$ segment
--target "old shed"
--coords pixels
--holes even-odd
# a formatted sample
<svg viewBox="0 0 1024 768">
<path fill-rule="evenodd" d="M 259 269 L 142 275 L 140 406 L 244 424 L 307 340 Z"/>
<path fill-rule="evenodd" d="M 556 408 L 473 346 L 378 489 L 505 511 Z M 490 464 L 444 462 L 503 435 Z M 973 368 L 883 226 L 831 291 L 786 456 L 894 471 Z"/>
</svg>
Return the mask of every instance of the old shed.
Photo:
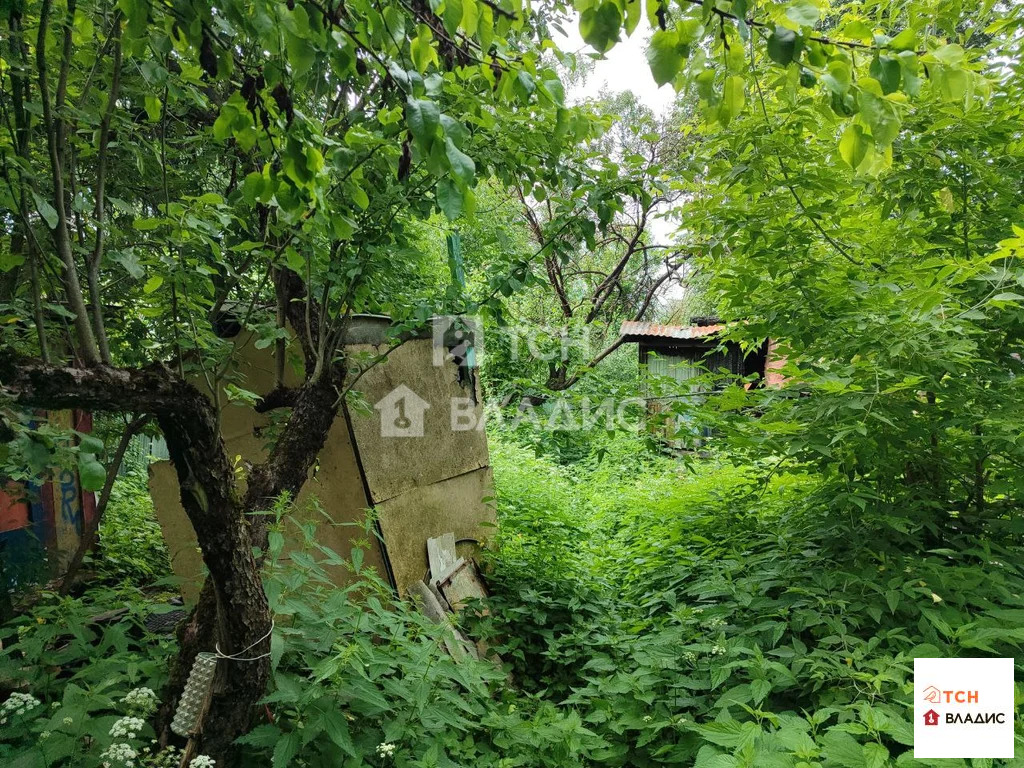
<svg viewBox="0 0 1024 768">
<path fill-rule="evenodd" d="M 492 495 L 492 483 L 478 379 L 443 348 L 437 349 L 430 331 L 408 339 L 388 355 L 386 361 L 368 369 L 353 388 L 362 407 L 342 406 L 315 467 L 294 506 L 315 521 L 318 541 L 347 558 L 356 542 L 364 552 L 364 565 L 373 566 L 401 593 L 428 572 L 426 540 L 452 531 L 466 553 L 494 531 L 495 513 L 485 500 Z M 180 504 L 176 474 L 168 461 L 150 465 L 150 486 L 158 518 L 171 551 L 172 569 L 182 579 L 187 600 L 196 597 L 202 578 L 202 562 L 190 524 Z M 229 455 L 257 463 L 265 456 L 264 435 L 271 418 L 222 398 L 222 432 Z M 235 337 L 238 385 L 254 392 L 270 392 L 274 383 L 274 361 L 271 349 L 257 350 L 251 333 L 243 331 Z M 390 320 L 377 316 L 356 316 L 345 341 L 350 354 L 379 355 L 388 349 Z M 361 526 L 370 507 L 377 511 L 376 536 L 367 536 Z M 318 499 L 326 518 L 312 511 L 307 502 L 312 495 Z M 331 574 L 342 585 L 351 575 L 340 567 Z"/>
</svg>

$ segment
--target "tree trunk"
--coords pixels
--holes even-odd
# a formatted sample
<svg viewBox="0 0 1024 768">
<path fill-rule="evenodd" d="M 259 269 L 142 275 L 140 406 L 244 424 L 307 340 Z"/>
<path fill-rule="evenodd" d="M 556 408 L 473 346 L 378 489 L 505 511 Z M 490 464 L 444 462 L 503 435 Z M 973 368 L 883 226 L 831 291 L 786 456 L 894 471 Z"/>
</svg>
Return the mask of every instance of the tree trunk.
<svg viewBox="0 0 1024 768">
<path fill-rule="evenodd" d="M 19 404 L 38 407 L 125 410 L 154 415 L 162 431 L 179 481 L 182 505 L 197 535 L 209 576 L 195 611 L 179 634 L 180 653 L 165 693 L 164 719 L 169 721 L 197 652 L 214 650 L 215 643 L 224 655 L 239 655 L 248 660 L 221 660 L 214 684 L 214 694 L 199 736 L 200 752 L 224 761 L 235 739 L 249 729 L 256 704 L 264 694 L 270 677 L 269 657 L 271 618 L 254 547 L 265 548 L 267 516 L 261 515 L 281 493 L 297 495 L 325 441 L 338 409 L 339 366 L 331 366 L 320 380 L 308 382 L 290 400 L 293 412 L 266 462 L 251 469 L 244 499 L 238 496 L 234 469 L 225 451 L 214 406 L 207 397 L 164 365 L 130 371 L 103 365 L 86 368 L 64 367 L 0 358 L 0 387 Z"/>
</svg>

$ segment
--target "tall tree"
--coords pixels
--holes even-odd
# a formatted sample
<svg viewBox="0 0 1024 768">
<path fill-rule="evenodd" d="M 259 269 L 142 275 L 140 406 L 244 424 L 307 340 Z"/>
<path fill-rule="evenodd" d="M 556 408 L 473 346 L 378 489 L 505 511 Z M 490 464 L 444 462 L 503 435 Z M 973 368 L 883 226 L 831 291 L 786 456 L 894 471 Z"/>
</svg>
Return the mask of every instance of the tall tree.
<svg viewBox="0 0 1024 768">
<path fill-rule="evenodd" d="M 165 438 L 210 576 L 185 631 L 174 685 L 180 687 L 197 651 L 214 648 L 256 660 L 224 663 L 203 731 L 203 750 L 220 756 L 247 726 L 268 679 L 271 624 L 256 554 L 265 544 L 265 518 L 260 516 L 280 494 L 296 494 L 304 482 L 343 398 L 350 370 L 341 344 L 350 316 L 364 310 L 409 317 L 426 297 L 415 279 L 419 255 L 408 242 L 408 222 L 439 208 L 451 218 L 473 211 L 477 175 L 500 174 L 511 184 L 523 174 L 523 151 L 533 167 L 559 155 L 558 135 L 583 118 L 563 106 L 559 78 L 537 51 L 542 38 L 525 9 L 488 2 L 449 3 L 444 9 L 402 4 L 245 3 L 185 6 L 45 0 L 8 6 L 2 85 L 2 167 L 4 299 L 18 322 L 4 326 L 0 374 L 5 399 L 20 406 L 126 412 L 154 416 Z M 289 411 L 265 462 L 251 468 L 241 483 L 219 436 L 219 406 L 234 379 L 232 348 L 215 331 L 227 316 L 277 348 L 279 381 L 258 406 Z M 302 351 L 303 382 L 296 388 L 283 387 L 285 341 L 294 335 Z M 510 130 L 516 134 L 517 153 L 508 151 Z M 212 399 L 191 383 L 200 380 Z"/>
<path fill-rule="evenodd" d="M 575 385 L 584 371 L 600 362 L 618 347 L 617 326 L 623 319 L 640 320 L 658 308 L 658 294 L 679 280 L 691 254 L 674 242 L 673 225 L 666 220 L 681 193 L 676 180 L 690 149 L 684 133 L 667 121 L 658 119 L 631 94 L 618 94 L 595 105 L 599 122 L 607 128 L 591 141 L 578 146 L 570 162 L 573 172 L 516 192 L 528 230 L 543 253 L 543 282 L 565 333 L 590 336 L 595 329 L 600 348 L 577 363 L 564 354 L 550 360 L 546 388 L 557 392 Z"/>
</svg>

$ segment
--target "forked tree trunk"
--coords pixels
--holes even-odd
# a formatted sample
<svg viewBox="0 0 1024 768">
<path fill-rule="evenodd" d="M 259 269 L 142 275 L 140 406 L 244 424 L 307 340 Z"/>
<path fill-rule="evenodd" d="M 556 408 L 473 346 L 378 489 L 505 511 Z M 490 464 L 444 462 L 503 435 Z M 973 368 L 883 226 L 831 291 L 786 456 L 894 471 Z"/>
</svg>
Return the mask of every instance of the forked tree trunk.
<svg viewBox="0 0 1024 768">
<path fill-rule="evenodd" d="M 131 371 L 102 365 L 88 368 L 63 367 L 9 358 L 0 359 L 0 388 L 17 403 L 33 407 L 128 411 L 153 414 L 162 429 L 179 482 L 182 505 L 196 532 L 209 577 L 195 612 L 182 632 L 180 653 L 167 694 L 164 715 L 170 715 L 197 652 L 212 650 L 216 642 L 225 655 L 239 654 L 254 661 L 220 661 L 213 697 L 200 738 L 200 751 L 222 761 L 228 755 L 232 742 L 249 728 L 256 704 L 264 694 L 269 678 L 270 614 L 253 546 L 264 546 L 266 524 L 256 513 L 267 509 L 273 499 L 284 492 L 297 494 L 323 444 L 337 410 L 337 382 L 328 377 L 297 390 L 292 414 L 267 462 L 252 469 L 244 500 L 238 494 L 234 470 L 225 451 L 213 405 L 200 391 L 163 365 Z"/>
</svg>

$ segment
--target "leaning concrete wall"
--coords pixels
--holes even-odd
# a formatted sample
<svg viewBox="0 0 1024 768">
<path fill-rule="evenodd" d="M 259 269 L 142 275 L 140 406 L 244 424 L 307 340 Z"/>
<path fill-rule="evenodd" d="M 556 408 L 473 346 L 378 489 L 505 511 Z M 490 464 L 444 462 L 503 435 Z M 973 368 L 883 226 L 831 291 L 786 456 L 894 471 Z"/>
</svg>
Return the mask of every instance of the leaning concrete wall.
<svg viewBox="0 0 1024 768">
<path fill-rule="evenodd" d="M 364 552 L 364 566 L 374 567 L 383 579 L 389 578 L 385 554 L 377 537 L 365 535 L 361 527 L 371 503 L 366 495 L 345 417 L 340 414 L 334 422 L 310 478 L 303 487 L 294 505 L 294 516 L 302 522 L 311 520 L 315 523 L 317 540 L 347 559 L 358 541 Z M 181 505 L 177 477 L 169 460 L 150 465 L 150 489 L 157 517 L 168 545 L 173 573 L 181 582 L 183 595 L 189 602 L 196 598 L 203 579 L 203 566 L 194 531 Z M 250 407 L 231 403 L 222 391 L 221 430 L 229 457 L 239 462 L 257 463 L 265 458 L 271 417 L 257 413 Z M 233 378 L 235 385 L 257 393 L 269 392 L 274 386 L 274 361 L 270 350 L 255 350 L 250 333 L 244 333 L 236 338 L 236 367 Z M 340 587 L 352 578 L 347 570 L 338 566 L 329 572 Z M 302 548 L 295 529 L 291 525 L 286 551 Z M 319 510 L 312 505 L 314 496 L 319 505 Z M 197 381 L 197 385 L 205 390 L 205 382 Z"/>
<path fill-rule="evenodd" d="M 437 361 L 431 338 L 411 339 L 390 353 L 386 363 L 368 370 L 354 387 L 374 410 L 352 411 L 351 422 L 368 489 L 379 517 L 382 536 L 400 593 L 427 573 L 426 539 L 453 531 L 458 542 L 480 542 L 493 534 L 496 520 L 493 508 L 484 500 L 492 496 L 492 481 L 478 379 L 472 372 L 449 361 Z M 386 349 L 383 343 L 350 346 L 352 352 L 379 353 Z M 394 420 L 403 414 L 411 422 L 407 430 L 395 429 Z M 453 429 L 453 407 L 457 423 Z M 419 420 L 422 429 L 414 428 Z"/>
<path fill-rule="evenodd" d="M 493 492 L 477 379 L 451 362 L 436 361 L 430 338 L 413 338 L 390 353 L 386 361 L 367 370 L 353 389 L 362 407 L 344 407 L 335 420 L 312 476 L 300 493 L 296 508 L 314 516 L 318 541 L 347 558 L 357 541 L 364 551 L 364 561 L 403 593 L 407 585 L 427 572 L 425 539 L 453 531 L 465 550 L 472 541 L 481 541 L 493 532 L 494 511 L 484 500 Z M 180 503 L 176 476 L 169 461 L 151 465 L 150 487 L 158 517 L 171 553 L 172 567 L 188 600 L 196 598 L 202 579 L 202 565 L 193 531 Z M 269 418 L 246 407 L 230 404 L 222 394 L 222 431 L 230 457 L 256 463 L 265 457 Z M 272 351 L 255 349 L 247 333 L 237 338 L 236 385 L 261 394 L 274 388 Z M 388 349 L 387 318 L 356 318 L 347 351 L 368 360 Z M 416 428 L 397 436 L 392 428 L 395 408 L 422 419 Z M 378 537 L 368 537 L 359 526 L 371 505 L 378 512 Z M 347 583 L 351 574 L 340 568 L 333 573 L 339 586 Z M 319 517 L 308 502 L 315 496 L 329 520 Z M 453 401 L 458 412 L 459 429 L 452 429 Z"/>
</svg>

